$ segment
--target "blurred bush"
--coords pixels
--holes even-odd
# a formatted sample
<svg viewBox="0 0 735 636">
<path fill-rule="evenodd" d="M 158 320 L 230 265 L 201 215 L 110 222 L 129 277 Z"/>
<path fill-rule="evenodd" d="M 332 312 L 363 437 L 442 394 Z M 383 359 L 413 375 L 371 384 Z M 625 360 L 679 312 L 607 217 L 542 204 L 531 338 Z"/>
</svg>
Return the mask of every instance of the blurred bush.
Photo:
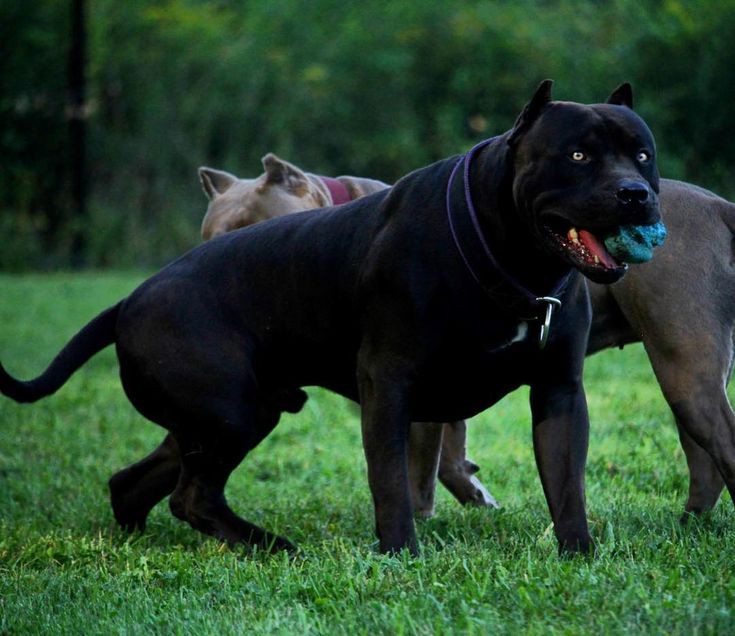
<svg viewBox="0 0 735 636">
<path fill-rule="evenodd" d="M 541 78 L 554 77 L 556 98 L 587 102 L 602 101 L 621 81 L 633 82 L 637 110 L 647 119 L 657 138 L 663 175 L 692 181 L 734 198 L 733 94 L 735 86 L 730 44 L 735 40 L 735 1 L 605 0 L 388 1 L 276 0 L 243 2 L 223 0 L 89 0 L 87 9 L 89 101 L 87 110 L 90 198 L 87 218 L 77 217 L 69 193 L 65 78 L 69 31 L 68 6 L 59 0 L 0 0 L 0 151 L 3 165 L 0 175 L 0 268 L 68 265 L 70 236 L 76 226 L 84 229 L 89 265 L 150 266 L 171 258 L 199 242 L 198 227 L 207 204 L 197 182 L 196 167 L 207 164 L 245 176 L 260 173 L 260 157 L 270 150 L 315 172 L 333 175 L 351 173 L 392 181 L 415 168 L 469 147 L 473 142 L 507 129 Z"/>
</svg>

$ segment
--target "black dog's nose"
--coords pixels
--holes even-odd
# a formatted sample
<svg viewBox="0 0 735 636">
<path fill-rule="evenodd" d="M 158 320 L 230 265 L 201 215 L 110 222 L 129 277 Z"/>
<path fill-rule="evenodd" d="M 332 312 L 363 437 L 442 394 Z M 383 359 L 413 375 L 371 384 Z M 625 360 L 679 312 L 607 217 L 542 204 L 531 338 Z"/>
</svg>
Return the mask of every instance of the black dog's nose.
<svg viewBox="0 0 735 636">
<path fill-rule="evenodd" d="M 619 201 L 625 205 L 642 205 L 648 202 L 650 195 L 650 189 L 645 183 L 633 181 L 626 181 L 621 183 L 616 195 Z"/>
</svg>

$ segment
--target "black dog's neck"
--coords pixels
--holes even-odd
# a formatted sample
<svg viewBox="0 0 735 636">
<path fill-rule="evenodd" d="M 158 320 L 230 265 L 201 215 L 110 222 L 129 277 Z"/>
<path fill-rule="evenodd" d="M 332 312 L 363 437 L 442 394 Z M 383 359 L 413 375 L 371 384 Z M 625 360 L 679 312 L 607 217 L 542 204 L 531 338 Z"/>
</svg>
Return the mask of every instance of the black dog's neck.
<svg viewBox="0 0 735 636">
<path fill-rule="evenodd" d="M 480 151 L 474 158 L 470 167 L 470 189 L 480 225 L 487 243 L 499 267 L 534 294 L 541 296 L 549 294 L 568 273 L 570 269 L 568 265 L 539 245 L 534 232 L 523 219 L 516 207 L 513 195 L 513 160 L 507 144 L 506 135 L 502 135 Z"/>
</svg>

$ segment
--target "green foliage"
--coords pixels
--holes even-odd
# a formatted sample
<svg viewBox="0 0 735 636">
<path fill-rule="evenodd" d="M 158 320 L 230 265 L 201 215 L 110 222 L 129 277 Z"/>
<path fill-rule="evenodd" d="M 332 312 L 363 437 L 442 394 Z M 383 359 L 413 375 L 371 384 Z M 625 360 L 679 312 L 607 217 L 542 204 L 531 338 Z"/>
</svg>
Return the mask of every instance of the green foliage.
<svg viewBox="0 0 735 636">
<path fill-rule="evenodd" d="M 0 4 L 0 141 L 2 164 L 0 171 L 0 238 L 3 248 L 0 252 L 0 268 L 37 265 L 46 263 L 43 247 L 50 244 L 63 255 L 67 247 L 63 230 L 70 214 L 69 175 L 67 169 L 68 146 L 65 106 L 65 59 L 62 52 L 67 48 L 68 12 L 62 3 L 50 0 L 28 3 L 21 0 L 3 0 Z"/>
<path fill-rule="evenodd" d="M 85 221 L 90 264 L 159 264 L 195 244 L 206 203 L 196 180 L 196 167 L 206 164 L 245 176 L 260 173 L 260 157 L 272 150 L 314 172 L 333 175 L 351 173 L 392 181 L 413 169 L 466 148 L 475 141 L 507 129 L 537 83 L 548 76 L 557 80 L 556 95 L 563 100 L 600 101 L 623 80 L 633 82 L 637 107 L 656 133 L 664 176 L 687 179 L 731 197 L 735 196 L 731 175 L 735 154 L 731 109 L 735 88 L 729 45 L 735 37 L 735 1 L 618 0 L 614 2 L 563 0 L 359 2 L 280 0 L 247 3 L 222 0 L 89 0 L 89 147 L 92 196 L 90 217 Z M 64 262 L 73 214 L 69 207 L 63 77 L 68 31 L 66 2 L 4 0 L 0 64 L 0 152 L 7 170 L 0 171 L 0 212 L 19 220 L 0 227 L 3 237 L 15 237 L 17 225 L 28 244 L 27 266 Z M 17 256 L 0 254 L 0 268 L 21 266 Z"/>
<path fill-rule="evenodd" d="M 729 634 L 735 629 L 735 581 L 731 573 L 735 543 L 733 502 L 726 494 L 713 512 L 683 528 L 676 520 L 686 498 L 687 472 L 676 432 L 640 345 L 600 354 L 587 361 L 586 382 L 592 425 L 587 476 L 588 511 L 599 554 L 593 559 L 559 559 L 531 448 L 527 390 L 520 390 L 469 423 L 470 456 L 482 466 L 480 475 L 504 507 L 499 511 L 462 508 L 439 486 L 436 517 L 417 524 L 423 553 L 418 559 L 379 556 L 375 551 L 372 513 L 355 407 L 330 393 L 314 390 L 302 413 L 288 417 L 249 455 L 228 482 L 227 498 L 244 516 L 292 538 L 302 548 L 295 558 L 229 549 L 172 518 L 164 502 L 152 512 L 146 533 L 128 536 L 116 528 L 107 499 L 106 479 L 112 472 L 142 457 L 161 440 L 163 432 L 134 412 L 120 388 L 113 350 L 98 354 L 55 395 L 32 406 L 0 400 L 0 634 L 150 634 L 428 634 Z M 0 276 L 0 356 L 10 371 L 27 378 L 37 374 L 73 333 L 94 314 L 130 291 L 143 275 L 109 274 Z"/>
</svg>

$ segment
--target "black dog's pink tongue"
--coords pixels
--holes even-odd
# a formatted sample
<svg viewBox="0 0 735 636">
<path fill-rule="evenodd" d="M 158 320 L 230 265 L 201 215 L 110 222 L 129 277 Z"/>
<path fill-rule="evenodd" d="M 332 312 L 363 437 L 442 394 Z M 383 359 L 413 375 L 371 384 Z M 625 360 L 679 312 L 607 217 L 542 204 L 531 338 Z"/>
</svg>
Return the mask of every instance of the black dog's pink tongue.
<svg viewBox="0 0 735 636">
<path fill-rule="evenodd" d="M 581 229 L 578 233 L 579 239 L 593 256 L 596 256 L 600 263 L 607 268 L 614 269 L 618 267 L 617 263 L 604 246 L 593 234 L 586 230 Z"/>
</svg>

